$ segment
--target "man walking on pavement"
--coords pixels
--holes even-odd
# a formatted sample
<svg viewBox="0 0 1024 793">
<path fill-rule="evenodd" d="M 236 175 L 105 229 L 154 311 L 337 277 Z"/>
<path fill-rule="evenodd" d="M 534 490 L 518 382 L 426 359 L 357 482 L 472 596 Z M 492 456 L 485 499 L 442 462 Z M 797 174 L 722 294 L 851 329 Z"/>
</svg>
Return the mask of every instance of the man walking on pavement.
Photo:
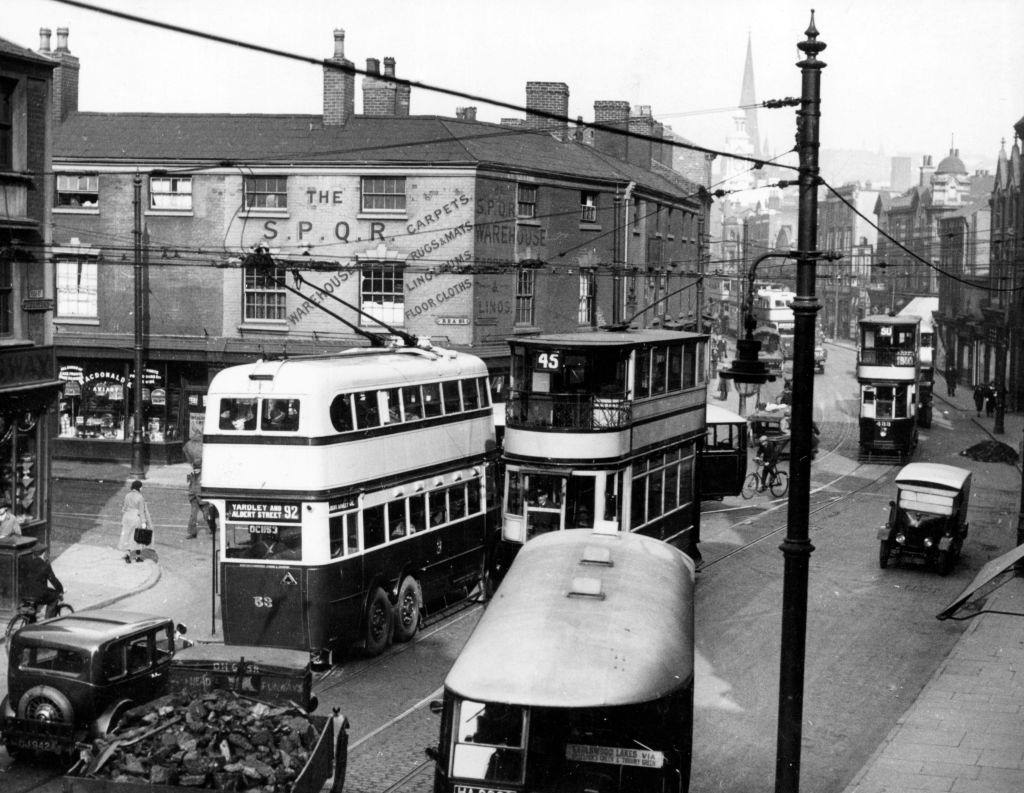
<svg viewBox="0 0 1024 793">
<path fill-rule="evenodd" d="M 207 523 L 206 505 L 201 499 L 201 471 L 200 467 L 196 467 L 187 475 L 188 489 L 188 497 L 190 505 L 190 515 L 187 530 L 187 539 L 197 538 L 199 516 L 202 515 L 204 523 Z"/>
<path fill-rule="evenodd" d="M 974 404 L 975 402 L 977 416 L 980 417 L 982 409 L 984 408 L 986 395 L 986 388 L 980 381 L 974 386 L 973 396 Z"/>
</svg>

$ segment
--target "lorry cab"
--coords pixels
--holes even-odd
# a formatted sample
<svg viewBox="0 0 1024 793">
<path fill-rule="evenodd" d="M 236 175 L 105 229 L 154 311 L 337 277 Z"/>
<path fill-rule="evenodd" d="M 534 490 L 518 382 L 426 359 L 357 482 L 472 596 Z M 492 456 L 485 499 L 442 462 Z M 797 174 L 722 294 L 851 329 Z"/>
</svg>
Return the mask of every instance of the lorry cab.
<svg viewBox="0 0 1024 793">
<path fill-rule="evenodd" d="M 878 530 L 880 567 L 887 568 L 890 559 L 917 558 L 934 567 L 941 575 L 947 575 L 952 569 L 961 551 L 968 529 L 967 516 L 971 483 L 971 472 L 958 467 L 933 463 L 912 463 L 903 467 L 896 476 L 897 498 L 890 502 L 890 513 L 887 523 Z"/>
</svg>

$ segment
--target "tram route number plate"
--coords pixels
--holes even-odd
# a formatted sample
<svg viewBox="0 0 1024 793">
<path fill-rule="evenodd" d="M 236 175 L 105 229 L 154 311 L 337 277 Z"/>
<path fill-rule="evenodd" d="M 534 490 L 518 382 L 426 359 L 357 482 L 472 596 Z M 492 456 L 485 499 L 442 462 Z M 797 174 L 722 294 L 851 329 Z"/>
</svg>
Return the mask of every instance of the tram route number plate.
<svg viewBox="0 0 1024 793">
<path fill-rule="evenodd" d="M 296 503 L 240 501 L 227 501 L 225 521 L 236 523 L 283 523 L 301 523 L 300 505 Z"/>
<path fill-rule="evenodd" d="M 575 744 L 567 744 L 565 753 L 566 759 L 578 762 L 600 763 L 649 768 L 661 768 L 664 764 L 664 754 L 660 751 L 618 747 L 610 747 Z"/>
<path fill-rule="evenodd" d="M 514 792 L 502 789 L 476 787 L 478 786 L 462 785 L 456 784 L 454 787 L 454 793 L 512 793 Z"/>
</svg>

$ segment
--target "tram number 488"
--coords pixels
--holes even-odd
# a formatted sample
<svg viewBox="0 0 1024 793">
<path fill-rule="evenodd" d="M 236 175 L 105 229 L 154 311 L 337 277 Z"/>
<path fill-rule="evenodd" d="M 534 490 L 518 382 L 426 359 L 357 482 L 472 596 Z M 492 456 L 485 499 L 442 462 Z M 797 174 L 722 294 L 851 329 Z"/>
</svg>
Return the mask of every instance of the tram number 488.
<svg viewBox="0 0 1024 793">
<path fill-rule="evenodd" d="M 559 351 L 543 352 L 537 354 L 536 364 L 537 368 L 541 369 L 556 370 L 560 368 L 561 364 L 561 355 Z"/>
</svg>

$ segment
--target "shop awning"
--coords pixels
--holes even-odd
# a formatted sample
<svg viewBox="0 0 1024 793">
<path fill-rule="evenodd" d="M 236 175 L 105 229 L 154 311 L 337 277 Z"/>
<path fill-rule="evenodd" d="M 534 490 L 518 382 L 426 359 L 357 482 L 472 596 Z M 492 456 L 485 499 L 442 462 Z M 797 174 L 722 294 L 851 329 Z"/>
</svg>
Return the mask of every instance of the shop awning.
<svg viewBox="0 0 1024 793">
<path fill-rule="evenodd" d="M 981 601 L 1016 575 L 1015 565 L 1024 558 L 1024 544 L 989 561 L 982 567 L 968 586 L 943 611 L 936 615 L 939 620 L 951 619 L 960 620 L 968 619 L 983 613 L 995 613 L 1010 614 L 1024 617 L 1024 613 L 991 611 L 979 608 Z M 961 609 L 967 610 L 962 616 L 953 616 Z"/>
<path fill-rule="evenodd" d="M 46 409 L 51 402 L 59 396 L 64 384 L 59 380 L 40 382 L 36 381 L 30 384 L 20 384 L 0 387 L 0 399 L 4 406 L 4 412 L 15 413 L 21 413 L 27 411 L 40 412 Z"/>
</svg>

